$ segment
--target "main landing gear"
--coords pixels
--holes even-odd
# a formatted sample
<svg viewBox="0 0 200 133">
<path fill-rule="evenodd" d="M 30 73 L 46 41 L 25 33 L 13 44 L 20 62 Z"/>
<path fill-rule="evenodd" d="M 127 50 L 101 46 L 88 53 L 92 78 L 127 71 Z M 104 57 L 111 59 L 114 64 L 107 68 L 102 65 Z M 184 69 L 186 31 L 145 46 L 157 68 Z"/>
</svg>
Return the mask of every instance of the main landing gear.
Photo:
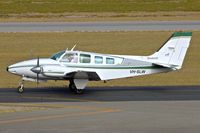
<svg viewBox="0 0 200 133">
<path fill-rule="evenodd" d="M 24 91 L 24 80 L 21 80 L 17 89 L 18 94 L 19 93 L 23 93 Z"/>
<path fill-rule="evenodd" d="M 78 89 L 75 84 L 73 80 L 70 80 L 69 88 L 71 92 L 73 92 L 77 94 L 82 94 L 84 91 L 84 89 Z"/>
</svg>

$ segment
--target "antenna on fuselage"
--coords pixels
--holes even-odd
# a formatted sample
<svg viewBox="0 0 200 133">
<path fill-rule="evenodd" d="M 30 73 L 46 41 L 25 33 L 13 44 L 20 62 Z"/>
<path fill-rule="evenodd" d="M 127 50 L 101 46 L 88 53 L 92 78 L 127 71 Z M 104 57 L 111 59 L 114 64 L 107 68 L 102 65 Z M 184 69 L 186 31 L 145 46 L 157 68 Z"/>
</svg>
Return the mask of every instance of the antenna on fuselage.
<svg viewBox="0 0 200 133">
<path fill-rule="evenodd" d="M 30 49 L 30 54 L 29 52 L 30 58 L 30 59 L 34 58 L 36 56 L 34 50 L 32 49 Z"/>
<path fill-rule="evenodd" d="M 76 45 L 76 43 L 71 50 L 69 51 L 73 51 L 75 49 Z"/>
</svg>

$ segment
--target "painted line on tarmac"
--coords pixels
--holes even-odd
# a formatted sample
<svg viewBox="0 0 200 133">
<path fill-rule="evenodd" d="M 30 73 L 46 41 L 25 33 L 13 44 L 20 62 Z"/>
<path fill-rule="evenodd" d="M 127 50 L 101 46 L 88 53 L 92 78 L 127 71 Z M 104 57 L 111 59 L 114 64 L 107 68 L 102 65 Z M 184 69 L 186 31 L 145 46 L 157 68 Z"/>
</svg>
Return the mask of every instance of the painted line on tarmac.
<svg viewBox="0 0 200 133">
<path fill-rule="evenodd" d="M 26 122 L 35 121 L 44 120 L 55 119 L 67 117 L 72 117 L 83 116 L 98 115 L 96 114 L 110 113 L 119 112 L 122 110 L 118 109 L 106 109 L 99 111 L 95 111 L 80 113 L 63 114 L 58 115 L 54 115 L 40 116 L 34 117 L 22 118 L 7 120 L 0 121 L 0 124 L 8 124 L 17 123 Z"/>
<path fill-rule="evenodd" d="M 30 104 L 16 103 L 0 103 L 0 106 L 15 106 L 20 107 L 18 106 L 33 107 L 41 107 L 49 109 L 48 108 L 54 109 L 52 108 L 67 108 L 71 109 L 70 108 L 76 109 L 80 109 L 95 110 L 110 109 L 112 108 L 109 108 L 96 107 L 92 106 L 76 106 L 78 105 L 73 106 L 73 105 L 71 106 L 59 104 L 49 104 L 51 105 L 45 104 L 36 104 L 32 103 Z"/>
<path fill-rule="evenodd" d="M 109 110 L 114 108 L 97 107 L 93 106 L 86 106 L 72 105 L 68 106 L 70 105 L 56 104 L 38 104 L 30 103 L 32 104 L 28 103 L 30 104 L 18 103 L 0 103 L 0 106 L 5 106 L 6 108 L 6 106 L 10 107 L 8 106 L 15 107 L 28 107 L 41 108 L 45 108 L 42 110 L 44 110 L 53 109 L 65 108 L 66 109 L 79 109 L 87 111 L 96 111 Z M 17 113 L 17 111 L 15 112 L 7 112 L 10 113 Z M 25 111 L 18 111 L 21 112 L 27 112 Z M 37 109 L 40 110 L 41 110 L 43 109 Z M 36 111 L 36 110 L 32 110 L 35 111 Z"/>
<path fill-rule="evenodd" d="M 64 108 L 65 106 L 64 105 L 60 105 L 52 104 L 51 105 L 45 104 L 38 104 L 30 103 L 26 104 L 22 103 L 0 103 L 0 106 L 20 106 L 33 107 L 38 107 L 51 108 Z"/>
</svg>

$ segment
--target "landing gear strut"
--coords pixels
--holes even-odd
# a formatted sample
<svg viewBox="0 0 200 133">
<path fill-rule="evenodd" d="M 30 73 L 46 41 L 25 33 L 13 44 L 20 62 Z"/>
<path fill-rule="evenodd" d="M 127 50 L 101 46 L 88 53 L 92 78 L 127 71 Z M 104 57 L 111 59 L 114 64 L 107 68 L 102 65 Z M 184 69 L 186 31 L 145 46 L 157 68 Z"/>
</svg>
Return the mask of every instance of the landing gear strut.
<svg viewBox="0 0 200 133">
<path fill-rule="evenodd" d="M 17 89 L 18 93 L 23 93 L 24 91 L 24 81 L 23 80 L 19 83 L 19 87 Z"/>
<path fill-rule="evenodd" d="M 70 80 L 69 88 L 71 92 L 75 92 L 77 94 L 82 94 L 84 91 L 84 89 L 77 89 L 77 88 L 73 80 Z"/>
</svg>

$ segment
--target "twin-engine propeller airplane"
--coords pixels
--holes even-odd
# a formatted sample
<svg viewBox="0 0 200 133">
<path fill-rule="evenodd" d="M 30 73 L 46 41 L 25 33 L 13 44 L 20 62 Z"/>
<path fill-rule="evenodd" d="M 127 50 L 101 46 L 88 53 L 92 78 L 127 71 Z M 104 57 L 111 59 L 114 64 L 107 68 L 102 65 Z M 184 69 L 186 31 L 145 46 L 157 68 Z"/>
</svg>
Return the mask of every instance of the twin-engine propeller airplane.
<svg viewBox="0 0 200 133">
<path fill-rule="evenodd" d="M 130 77 L 139 76 L 157 73 L 174 71 L 181 69 L 187 50 L 189 46 L 192 34 L 191 32 L 175 32 L 163 45 L 162 47 L 153 54 L 149 56 L 141 56 L 119 55 L 103 54 L 88 52 L 78 51 L 74 51 L 74 47 L 70 50 L 62 51 L 55 54 L 51 58 L 46 58 L 29 60 L 21 62 L 11 65 L 7 67 L 7 71 L 13 74 L 17 75 L 22 76 L 22 80 L 18 88 L 18 92 L 22 93 L 24 89 L 24 81 L 33 81 L 38 82 L 50 80 L 69 80 L 69 89 L 74 92 L 78 93 L 82 93 L 88 82 L 89 81 L 111 80 L 114 79 Z"/>
</svg>

